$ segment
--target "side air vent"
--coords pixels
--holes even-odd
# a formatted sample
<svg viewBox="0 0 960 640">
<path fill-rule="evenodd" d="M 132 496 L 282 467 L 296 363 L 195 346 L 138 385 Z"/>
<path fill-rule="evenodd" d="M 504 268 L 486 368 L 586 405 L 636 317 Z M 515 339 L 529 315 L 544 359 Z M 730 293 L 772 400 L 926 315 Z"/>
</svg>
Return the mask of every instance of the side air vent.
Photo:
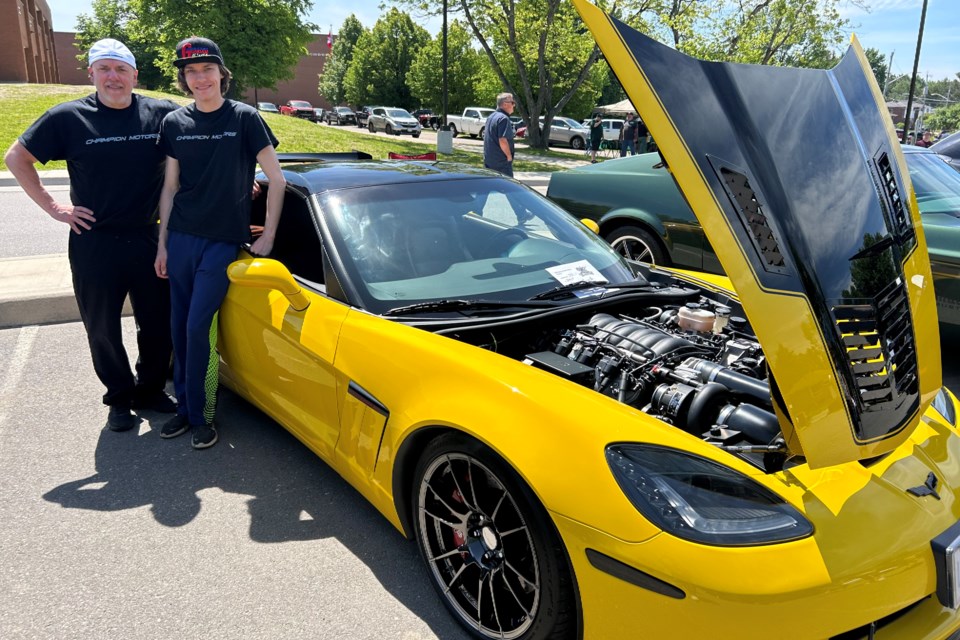
<svg viewBox="0 0 960 640">
<path fill-rule="evenodd" d="M 885 152 L 880 152 L 874 159 L 875 166 L 883 195 L 897 236 L 903 243 L 914 236 L 911 222 L 893 171 L 889 155 Z"/>
<path fill-rule="evenodd" d="M 863 304 L 845 304 L 834 306 L 831 310 L 839 337 L 846 351 L 847 364 L 857 387 L 857 402 L 867 411 L 880 411 L 899 407 L 905 397 L 917 392 L 917 356 L 911 326 L 906 288 L 898 277 L 886 287 L 871 302 Z"/>
<path fill-rule="evenodd" d="M 764 268 L 768 271 L 779 273 L 785 271 L 785 262 L 779 244 L 776 239 L 761 205 L 746 176 L 726 168 L 720 168 L 720 174 L 726 191 L 737 211 L 742 222 L 750 234 L 754 245 L 761 257 Z"/>
</svg>

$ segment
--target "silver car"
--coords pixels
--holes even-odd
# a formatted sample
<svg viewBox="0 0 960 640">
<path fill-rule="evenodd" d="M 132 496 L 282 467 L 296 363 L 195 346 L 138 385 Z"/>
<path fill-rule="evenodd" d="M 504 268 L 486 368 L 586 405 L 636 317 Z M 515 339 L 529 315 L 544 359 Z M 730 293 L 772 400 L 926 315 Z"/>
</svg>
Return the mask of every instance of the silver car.
<svg viewBox="0 0 960 640">
<path fill-rule="evenodd" d="M 566 145 L 578 150 L 584 149 L 586 142 L 589 138 L 589 129 L 583 125 L 570 118 L 557 116 L 552 121 L 549 139 L 549 144 L 561 144 Z M 542 129 L 545 118 L 541 116 L 540 123 Z"/>
<path fill-rule="evenodd" d="M 368 128 L 371 134 L 381 130 L 390 135 L 408 134 L 415 138 L 419 137 L 422 129 L 419 121 L 404 109 L 387 107 L 375 107 L 368 120 Z"/>
</svg>

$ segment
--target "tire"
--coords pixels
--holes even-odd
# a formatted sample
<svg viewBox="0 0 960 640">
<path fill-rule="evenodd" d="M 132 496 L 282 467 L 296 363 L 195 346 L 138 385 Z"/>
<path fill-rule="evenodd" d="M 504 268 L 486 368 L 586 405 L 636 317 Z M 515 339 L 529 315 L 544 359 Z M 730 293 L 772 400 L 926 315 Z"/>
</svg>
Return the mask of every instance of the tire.
<svg viewBox="0 0 960 640">
<path fill-rule="evenodd" d="M 615 228 L 604 237 L 614 248 L 620 254 L 628 259 L 668 267 L 670 263 L 658 239 L 651 233 L 645 229 L 631 225 L 625 225 Z"/>
<path fill-rule="evenodd" d="M 417 138 L 419 138 L 421 134 L 417 133 L 418 134 L 412 134 L 412 137 L 416 139 Z"/>
<path fill-rule="evenodd" d="M 576 636 L 578 610 L 569 561 L 557 532 L 540 502 L 512 468 L 483 444 L 458 434 L 448 434 L 431 441 L 418 462 L 412 488 L 412 502 L 415 536 L 433 585 L 454 617 L 473 635 L 484 640 L 507 638 L 518 640 L 566 640 Z M 509 544 L 502 545 L 502 532 L 510 532 Z M 470 550 L 457 553 L 467 543 Z"/>
<path fill-rule="evenodd" d="M 576 136 L 571 139 L 570 144 L 571 148 L 578 150 L 583 150 L 585 146 L 585 140 L 578 136 Z"/>
<path fill-rule="evenodd" d="M 449 127 L 449 131 L 451 132 L 451 136 L 452 138 L 456 138 L 458 134 L 457 128 L 454 124 L 450 124 Z"/>
<path fill-rule="evenodd" d="M 480 139 L 483 139 L 485 134 L 485 127 L 482 127 L 479 132 L 479 134 L 478 134 Z"/>
<path fill-rule="evenodd" d="M 370 133 L 376 133 L 375 127 L 374 127 L 373 123 L 368 121 L 368 129 Z"/>
<path fill-rule="evenodd" d="M 391 125 L 388 123 L 385 127 L 385 134 L 388 135 L 394 135 L 394 131 Z"/>
</svg>

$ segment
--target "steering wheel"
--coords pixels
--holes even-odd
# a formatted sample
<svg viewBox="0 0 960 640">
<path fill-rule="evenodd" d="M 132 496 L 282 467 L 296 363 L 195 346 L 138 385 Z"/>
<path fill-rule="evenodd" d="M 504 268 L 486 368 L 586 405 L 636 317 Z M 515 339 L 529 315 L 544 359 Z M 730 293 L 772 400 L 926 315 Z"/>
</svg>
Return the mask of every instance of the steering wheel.
<svg viewBox="0 0 960 640">
<path fill-rule="evenodd" d="M 514 227 L 510 227 L 501 230 L 495 233 L 486 241 L 481 252 L 482 256 L 494 255 L 495 256 L 504 256 L 508 250 L 518 243 L 528 238 L 528 234 L 521 229 Z M 511 238 L 517 238 L 512 241 Z"/>
</svg>

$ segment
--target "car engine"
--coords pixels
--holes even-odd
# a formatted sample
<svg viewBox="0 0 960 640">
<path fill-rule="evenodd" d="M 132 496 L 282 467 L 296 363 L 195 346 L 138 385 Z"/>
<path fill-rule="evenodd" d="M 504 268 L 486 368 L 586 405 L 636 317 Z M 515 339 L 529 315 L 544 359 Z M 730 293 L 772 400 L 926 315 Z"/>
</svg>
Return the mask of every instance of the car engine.
<svg viewBox="0 0 960 640">
<path fill-rule="evenodd" d="M 731 316 L 731 308 L 704 296 L 698 301 L 679 306 L 645 307 L 643 317 L 633 317 L 624 313 L 598 313 L 573 328 L 559 329 L 545 345 L 548 349 L 525 354 L 524 362 L 559 375 L 638 409 L 732 453 L 738 454 L 767 471 L 783 468 L 786 448 L 774 407 L 763 352 L 743 317 Z"/>
</svg>

